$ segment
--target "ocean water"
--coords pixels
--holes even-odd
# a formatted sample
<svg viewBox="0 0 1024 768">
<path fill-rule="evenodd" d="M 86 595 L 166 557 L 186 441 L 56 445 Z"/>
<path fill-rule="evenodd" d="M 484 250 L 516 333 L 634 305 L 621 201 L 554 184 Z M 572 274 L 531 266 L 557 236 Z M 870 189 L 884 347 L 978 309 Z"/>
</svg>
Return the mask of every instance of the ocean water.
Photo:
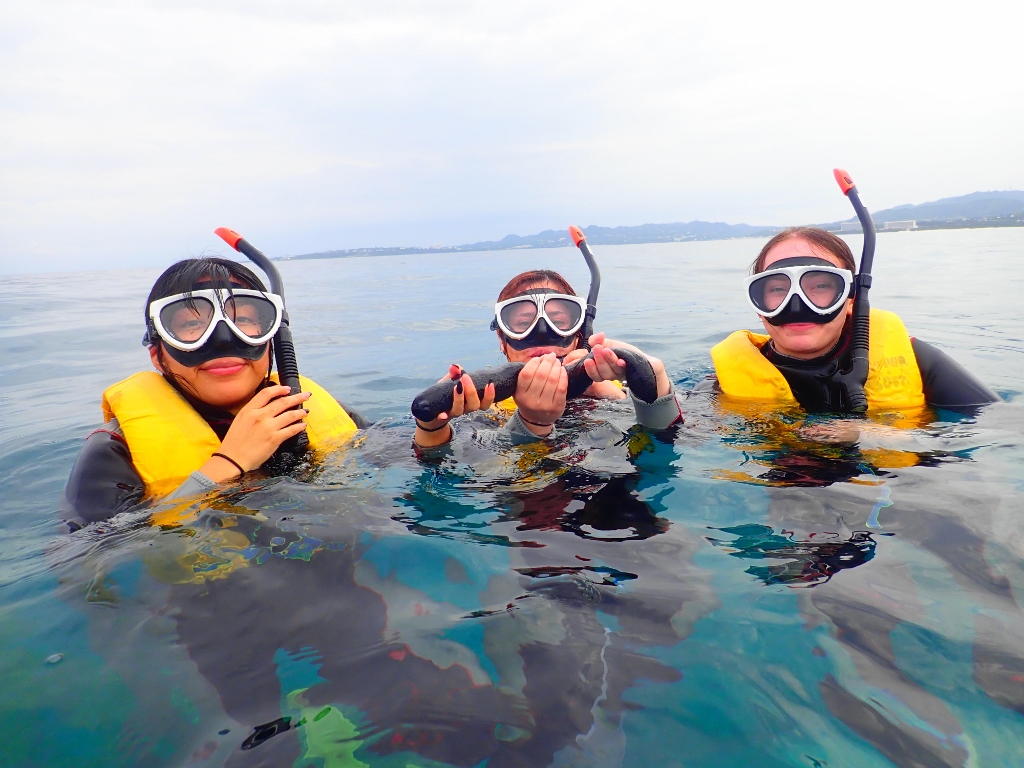
<svg viewBox="0 0 1024 768">
<path fill-rule="evenodd" d="M 288 262 L 282 264 L 301 370 L 376 423 L 348 447 L 299 477 L 254 480 L 207 499 L 177 527 L 156 528 L 140 513 L 68 535 L 56 515 L 62 489 L 84 437 L 99 424 L 101 390 L 147 365 L 141 312 L 156 270 L 10 277 L 0 284 L 0 710 L 5 724 L 0 766 L 1016 766 L 1024 762 L 1024 427 L 1024 230 L 891 232 L 879 235 L 872 304 L 899 312 L 912 334 L 940 346 L 1002 394 L 1006 401 L 969 415 L 939 412 L 871 420 L 847 426 L 793 412 L 735 412 L 706 394 L 687 397 L 685 426 L 656 436 L 632 426 L 631 408 L 620 403 L 575 403 L 555 444 L 512 448 L 501 442 L 488 415 L 464 419 L 450 453 L 420 458 L 411 449 L 410 399 L 457 361 L 469 369 L 501 361 L 489 323 L 494 296 L 509 276 L 528 267 L 555 268 L 585 293 L 586 268 L 575 249 Z M 758 323 L 743 301 L 741 282 L 760 240 L 599 247 L 604 280 L 596 328 L 660 356 L 682 392 L 710 372 L 708 349 L 730 331 Z"/>
</svg>

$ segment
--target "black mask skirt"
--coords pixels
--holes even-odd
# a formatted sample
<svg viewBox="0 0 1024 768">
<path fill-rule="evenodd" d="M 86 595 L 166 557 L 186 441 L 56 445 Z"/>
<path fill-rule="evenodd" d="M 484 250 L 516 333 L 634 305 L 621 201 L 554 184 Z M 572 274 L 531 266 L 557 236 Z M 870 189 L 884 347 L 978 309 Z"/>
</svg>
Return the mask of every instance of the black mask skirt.
<svg viewBox="0 0 1024 768">
<path fill-rule="evenodd" d="M 548 346 L 562 348 L 569 347 L 577 335 L 565 337 L 554 332 L 548 325 L 543 316 L 532 331 L 525 338 L 518 340 L 502 335 L 508 346 L 515 350 L 520 351 L 532 348 Z"/>
<path fill-rule="evenodd" d="M 771 318 L 765 317 L 765 321 L 774 326 L 780 326 L 792 323 L 828 324 L 845 311 L 845 302 L 832 312 L 824 315 L 818 313 L 812 310 L 799 295 L 795 294 L 790 299 L 788 306 L 779 314 Z M 774 262 L 771 267 L 760 274 L 770 273 L 773 268 L 779 268 L 799 266 L 825 266 L 835 268 L 834 264 L 824 259 L 816 257 L 791 257 Z M 854 295 L 852 291 L 848 299 Z"/>
<path fill-rule="evenodd" d="M 169 356 L 181 365 L 188 367 L 196 367 L 214 359 L 232 357 L 255 361 L 261 359 L 267 351 L 269 341 L 254 347 L 238 338 L 230 329 L 224 321 L 220 320 L 215 328 L 213 333 L 204 345 L 196 350 L 187 352 L 179 350 L 164 342 L 163 347 Z"/>
</svg>

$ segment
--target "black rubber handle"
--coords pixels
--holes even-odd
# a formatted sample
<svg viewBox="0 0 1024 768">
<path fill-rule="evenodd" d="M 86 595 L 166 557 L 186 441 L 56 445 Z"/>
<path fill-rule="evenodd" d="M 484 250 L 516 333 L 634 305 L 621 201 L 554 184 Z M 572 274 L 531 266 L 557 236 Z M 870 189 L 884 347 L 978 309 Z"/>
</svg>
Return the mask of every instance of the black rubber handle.
<svg viewBox="0 0 1024 768">
<path fill-rule="evenodd" d="M 633 395 L 644 403 L 651 404 L 658 398 L 658 391 L 656 375 L 650 362 L 645 355 L 626 349 L 612 349 L 626 364 L 626 384 Z"/>
<path fill-rule="evenodd" d="M 626 349 L 613 349 L 626 365 L 626 381 L 631 391 L 638 399 L 650 404 L 657 398 L 657 382 L 652 366 L 644 355 Z M 414 398 L 411 408 L 413 415 L 419 420 L 425 422 L 433 421 L 439 414 L 450 411 L 453 404 L 455 381 L 446 380 L 425 389 Z M 495 401 L 499 402 L 512 396 L 516 389 L 518 377 L 525 363 L 509 363 L 501 366 L 488 368 L 468 373 L 479 393 L 489 383 L 495 383 Z M 567 367 L 568 382 L 567 399 L 574 399 L 582 395 L 593 382 L 584 369 L 584 358 Z"/>
</svg>

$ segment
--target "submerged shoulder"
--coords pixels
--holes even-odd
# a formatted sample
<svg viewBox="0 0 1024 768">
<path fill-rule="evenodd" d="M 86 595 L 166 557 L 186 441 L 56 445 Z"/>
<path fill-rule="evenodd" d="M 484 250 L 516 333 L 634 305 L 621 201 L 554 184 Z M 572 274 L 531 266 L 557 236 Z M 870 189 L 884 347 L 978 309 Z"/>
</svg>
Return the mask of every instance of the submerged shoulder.
<svg viewBox="0 0 1024 768">
<path fill-rule="evenodd" d="M 117 420 L 113 418 L 87 436 L 69 477 L 61 507 L 62 517 L 75 527 L 109 518 L 140 500 L 144 494 L 144 485 L 133 464 L 129 447 Z"/>
</svg>

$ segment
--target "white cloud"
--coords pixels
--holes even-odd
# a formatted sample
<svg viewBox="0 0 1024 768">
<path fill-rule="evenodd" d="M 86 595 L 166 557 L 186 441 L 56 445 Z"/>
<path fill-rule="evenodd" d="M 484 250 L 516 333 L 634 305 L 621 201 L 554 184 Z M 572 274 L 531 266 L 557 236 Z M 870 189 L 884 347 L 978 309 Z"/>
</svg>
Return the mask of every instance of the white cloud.
<svg viewBox="0 0 1024 768">
<path fill-rule="evenodd" d="M 1015 35 L 1024 14 L 1012 3 L 930 4 L 717 3 L 687 8 L 679 3 L 403 2 L 346 5 L 332 2 L 143 2 L 36 3 L 7 9 L 0 50 L 0 270 L 72 269 L 93 266 L 161 264 L 217 244 L 210 231 L 221 223 L 235 227 L 272 254 L 366 245 L 456 243 L 578 222 L 612 225 L 699 218 L 767 224 L 830 220 L 848 213 L 831 180 L 830 167 L 841 164 L 853 172 L 869 205 L 877 208 L 985 189 L 1024 187 L 1024 156 L 1019 144 L 1024 115 Z"/>
</svg>

